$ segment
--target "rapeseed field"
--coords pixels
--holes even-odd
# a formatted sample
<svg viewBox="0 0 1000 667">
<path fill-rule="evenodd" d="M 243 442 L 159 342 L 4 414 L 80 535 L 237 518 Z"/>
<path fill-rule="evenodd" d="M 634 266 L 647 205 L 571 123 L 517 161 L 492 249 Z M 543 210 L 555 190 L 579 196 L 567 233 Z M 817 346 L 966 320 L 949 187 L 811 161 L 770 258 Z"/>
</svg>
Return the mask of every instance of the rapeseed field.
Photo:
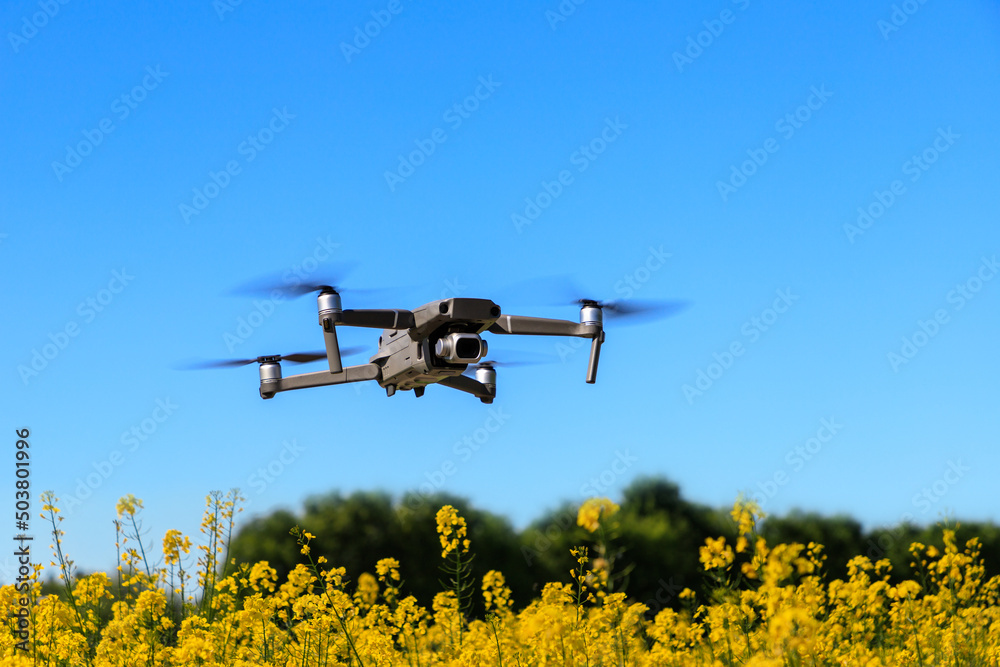
<svg viewBox="0 0 1000 667">
<path fill-rule="evenodd" d="M 118 572 L 74 576 L 72 561 L 63 553 L 57 499 L 46 493 L 43 516 L 53 525 L 52 563 L 62 585 L 60 594 L 42 594 L 43 566 L 36 566 L 27 581 L 0 589 L 0 602 L 7 610 L 7 623 L 0 637 L 0 657 L 3 665 L 168 666 L 333 665 L 434 667 L 447 665 L 546 666 L 746 665 L 752 667 L 815 665 L 998 665 L 1000 660 L 1000 577 L 986 578 L 976 538 L 957 545 L 953 530 L 943 529 L 943 549 L 914 543 L 910 548 L 917 579 L 891 584 L 890 562 L 859 555 L 850 560 L 846 579 L 826 578 L 822 544 L 768 544 L 755 531 L 762 514 L 756 504 L 739 498 L 730 513 L 737 528 L 734 545 L 722 537 L 707 540 L 698 553 L 706 575 L 703 588 L 681 592 L 681 604 L 650 616 L 648 608 L 614 589 L 616 564 L 606 529 L 619 507 L 607 498 L 590 499 L 579 508 L 578 523 L 594 538 L 567 553 L 566 580 L 549 582 L 524 609 L 515 610 L 502 572 L 489 571 L 477 582 L 470 575 L 474 552 L 463 517 L 449 505 L 436 513 L 441 560 L 442 588 L 428 609 L 406 593 L 395 558 L 373 562 L 373 572 L 350 573 L 310 551 L 311 533 L 293 529 L 302 560 L 282 583 L 267 562 L 236 566 L 224 558 L 241 498 L 234 493 L 208 495 L 199 546 L 174 529 L 164 534 L 161 553 L 146 553 L 137 519 L 142 500 L 127 496 L 117 503 Z M 477 595 L 487 613 L 480 619 L 469 612 Z"/>
</svg>

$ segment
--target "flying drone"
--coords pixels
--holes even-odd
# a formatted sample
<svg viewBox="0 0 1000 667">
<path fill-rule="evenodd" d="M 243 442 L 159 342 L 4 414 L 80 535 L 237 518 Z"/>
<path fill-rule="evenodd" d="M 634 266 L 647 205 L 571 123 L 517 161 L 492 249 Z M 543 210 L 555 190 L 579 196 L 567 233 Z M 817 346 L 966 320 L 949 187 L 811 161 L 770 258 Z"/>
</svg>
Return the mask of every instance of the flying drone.
<svg viewBox="0 0 1000 667">
<path fill-rule="evenodd" d="M 471 394 L 487 404 L 492 403 L 496 395 L 496 367 L 505 363 L 486 359 L 488 344 L 482 334 L 556 336 L 576 337 L 592 340 L 585 382 L 595 384 L 602 344 L 605 340 L 604 315 L 631 315 L 655 310 L 670 311 L 681 307 L 679 301 L 656 305 L 578 299 L 579 322 L 502 313 L 501 307 L 490 299 L 453 297 L 429 302 L 413 310 L 387 309 L 343 309 L 340 289 L 330 285 L 298 285 L 290 290 L 296 295 L 317 292 L 318 321 L 325 341 L 325 352 L 315 352 L 265 356 L 249 359 L 212 362 L 201 366 L 220 367 L 259 364 L 260 397 L 270 399 L 280 392 L 365 381 L 376 381 L 391 397 L 398 391 L 412 390 L 417 398 L 423 396 L 427 386 L 438 384 Z M 339 327 L 354 327 L 382 329 L 377 352 L 364 364 L 344 366 L 341 358 L 360 351 L 354 348 L 341 349 L 338 338 Z M 326 358 L 328 370 L 286 376 L 282 374 L 282 362 L 303 363 Z"/>
</svg>

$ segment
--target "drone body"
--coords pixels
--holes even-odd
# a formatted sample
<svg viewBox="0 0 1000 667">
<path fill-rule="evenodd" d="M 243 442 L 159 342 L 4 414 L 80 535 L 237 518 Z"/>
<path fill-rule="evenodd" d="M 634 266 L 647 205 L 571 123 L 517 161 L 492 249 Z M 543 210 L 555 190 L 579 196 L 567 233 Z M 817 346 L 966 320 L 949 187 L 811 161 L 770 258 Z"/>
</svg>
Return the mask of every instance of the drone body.
<svg viewBox="0 0 1000 667">
<path fill-rule="evenodd" d="M 483 334 L 575 337 L 592 340 L 585 382 L 595 383 L 602 342 L 605 338 L 604 317 L 637 319 L 675 314 L 687 306 L 685 301 L 601 301 L 568 297 L 559 301 L 576 303 L 579 307 L 579 321 L 503 314 L 499 305 L 488 299 L 454 297 L 433 301 L 413 310 L 385 309 L 342 309 L 340 289 L 329 284 L 297 284 L 280 287 L 258 281 L 240 289 L 243 294 L 273 293 L 275 289 L 294 297 L 317 292 L 318 319 L 325 342 L 325 351 L 265 356 L 250 359 L 220 360 L 191 364 L 187 368 L 211 368 L 241 366 L 256 363 L 259 367 L 261 397 L 268 400 L 283 391 L 374 380 L 392 397 L 397 391 L 412 390 L 417 397 L 422 397 L 427 386 L 438 384 L 471 394 L 485 403 L 492 403 L 496 395 L 496 366 L 512 364 L 485 359 L 488 347 Z M 343 366 L 341 357 L 360 352 L 362 348 L 340 348 L 337 330 L 344 326 L 381 329 L 377 352 L 364 364 Z M 329 364 L 326 370 L 283 377 L 281 362 L 304 363 L 323 359 Z"/>
<path fill-rule="evenodd" d="M 604 339 L 602 304 L 594 301 L 581 301 L 580 322 L 502 314 L 499 306 L 489 299 L 451 298 L 430 302 L 414 310 L 342 310 L 339 292 L 330 287 L 323 287 L 318 298 L 319 321 L 324 333 L 329 370 L 283 377 L 281 373 L 281 356 L 259 357 L 260 395 L 267 400 L 282 391 L 362 381 L 375 380 L 391 396 L 398 390 L 413 390 L 417 397 L 422 396 L 427 385 L 439 384 L 472 394 L 485 403 L 492 403 L 496 393 L 496 374 L 493 362 L 483 361 L 489 347 L 481 334 L 571 336 L 592 339 L 591 352 L 586 381 L 595 382 L 601 344 Z M 341 325 L 383 329 L 378 350 L 366 364 L 343 367 L 337 332 Z M 475 363 L 475 378 L 463 374 Z M 291 354 L 283 359 L 297 360 Z"/>
</svg>

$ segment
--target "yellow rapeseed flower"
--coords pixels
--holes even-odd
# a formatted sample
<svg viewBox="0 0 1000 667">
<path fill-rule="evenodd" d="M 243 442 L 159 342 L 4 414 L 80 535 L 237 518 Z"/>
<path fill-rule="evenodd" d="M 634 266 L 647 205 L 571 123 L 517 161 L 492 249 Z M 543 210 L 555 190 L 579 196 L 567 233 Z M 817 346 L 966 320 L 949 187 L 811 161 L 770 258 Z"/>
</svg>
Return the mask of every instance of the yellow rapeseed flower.
<svg viewBox="0 0 1000 667">
<path fill-rule="evenodd" d="M 450 505 L 445 505 L 438 511 L 436 516 L 437 530 L 442 548 L 442 558 L 446 558 L 451 553 L 462 547 L 462 553 L 467 553 L 469 546 L 467 535 L 467 528 L 465 519 L 459 515 L 456 509 Z"/>
<path fill-rule="evenodd" d="M 619 511 L 620 506 L 607 498 L 600 497 L 587 499 L 578 510 L 577 525 L 584 527 L 587 531 L 592 533 L 596 531 L 600 525 L 601 519 L 610 517 Z"/>
<path fill-rule="evenodd" d="M 179 530 L 171 529 L 166 532 L 163 541 L 163 551 L 166 563 L 170 565 L 178 564 L 180 559 L 180 553 L 188 554 L 190 549 L 191 543 L 190 539 L 182 534 Z"/>
<path fill-rule="evenodd" d="M 116 505 L 117 516 L 120 520 L 125 515 L 133 516 L 137 510 L 143 508 L 143 503 L 141 499 L 137 499 L 133 494 L 128 494 L 120 498 Z"/>
<path fill-rule="evenodd" d="M 394 558 L 382 558 L 376 564 L 376 572 L 379 577 L 388 577 L 397 581 L 401 578 L 398 571 L 400 566 L 398 560 Z"/>
<path fill-rule="evenodd" d="M 701 547 L 699 553 L 699 560 L 703 565 L 705 570 L 710 570 L 718 568 L 728 568 L 733 562 L 734 558 L 734 554 L 732 550 L 726 543 L 725 537 L 720 537 L 716 539 L 710 538 L 706 538 L 706 545 Z"/>
<path fill-rule="evenodd" d="M 298 564 L 278 587 L 276 571 L 264 561 L 239 564 L 219 581 L 214 553 L 226 546 L 232 509 L 216 494 L 201 569 L 208 602 L 200 605 L 192 595 L 178 601 L 165 586 L 165 568 L 151 569 L 143 560 L 139 534 L 122 547 L 119 587 L 105 574 L 75 576 L 61 549 L 56 516 L 52 513 L 57 574 L 73 595 L 42 595 L 41 565 L 36 563 L 26 591 L 12 585 L 0 586 L 0 608 L 13 620 L 28 606 L 32 631 L 23 643 L 10 630 L 0 645 L 0 664 L 145 664 L 167 667 L 195 664 L 249 666 L 266 664 L 465 665 L 705 665 L 740 664 L 746 667 L 781 667 L 785 665 L 1000 665 L 1000 576 L 993 576 L 979 551 L 987 547 L 974 537 L 962 547 L 950 528 L 937 548 L 915 543 L 909 549 L 921 582 L 897 578 L 884 554 L 851 558 L 844 578 L 833 579 L 825 571 L 821 544 L 767 544 L 755 531 L 756 511 L 744 505 L 732 516 L 738 528 L 733 548 L 721 537 L 707 540 L 698 553 L 711 581 L 702 596 L 685 587 L 672 603 L 673 581 L 645 605 L 607 590 L 601 580 L 612 560 L 606 551 L 572 548 L 577 567 L 568 583 L 546 583 L 518 613 L 510 608 L 511 593 L 500 571 L 489 571 L 481 578 L 485 620 L 467 617 L 465 603 L 472 590 L 460 589 L 439 593 L 429 607 L 397 594 L 400 562 L 385 557 L 374 567 L 379 579 L 364 573 L 357 576 L 357 589 L 346 591 L 347 570 Z M 438 531 L 449 558 L 465 563 L 466 523 L 452 507 L 438 513 Z M 163 540 L 167 565 L 180 562 L 190 543 L 177 531 L 168 531 Z M 131 517 L 142 505 L 127 495 L 121 502 L 121 515 Z M 590 516 L 599 528 L 608 508 L 594 504 Z M 309 546 L 313 535 L 294 529 L 297 544 Z M 738 550 L 746 580 L 734 577 Z M 653 602 L 661 606 L 653 619 L 647 617 Z"/>
<path fill-rule="evenodd" d="M 736 501 L 729 515 L 737 525 L 737 542 L 736 551 L 741 553 L 747 549 L 749 543 L 746 536 L 754 534 L 757 521 L 766 517 L 766 515 L 755 501 L 741 496 Z"/>
<path fill-rule="evenodd" d="M 511 594 L 510 590 L 506 585 L 504 577 L 502 573 L 494 570 L 490 570 L 483 576 L 482 587 L 485 608 L 487 612 L 492 611 L 507 611 L 511 604 L 510 598 Z"/>
<path fill-rule="evenodd" d="M 367 572 L 363 572 L 358 578 L 357 591 L 358 596 L 363 604 L 367 606 L 373 605 L 377 598 L 379 591 L 379 586 L 375 577 L 371 574 Z"/>
</svg>

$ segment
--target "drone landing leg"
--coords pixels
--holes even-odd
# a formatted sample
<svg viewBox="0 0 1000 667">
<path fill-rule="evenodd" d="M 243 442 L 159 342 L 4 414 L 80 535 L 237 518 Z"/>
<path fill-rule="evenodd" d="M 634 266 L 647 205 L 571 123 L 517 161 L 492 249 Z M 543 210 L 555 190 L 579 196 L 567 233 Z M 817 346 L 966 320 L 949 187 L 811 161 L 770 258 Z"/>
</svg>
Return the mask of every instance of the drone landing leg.
<svg viewBox="0 0 1000 667">
<path fill-rule="evenodd" d="M 343 369 L 337 334 L 336 327 L 330 318 L 324 318 L 323 322 L 324 336 L 329 367 L 332 374 L 341 373 Z"/>
<path fill-rule="evenodd" d="M 489 332 L 499 334 L 532 335 L 569 336 L 592 339 L 591 351 L 586 378 L 586 382 L 592 384 L 596 382 L 596 378 L 600 349 L 605 337 L 602 322 L 601 306 L 585 303 L 581 308 L 581 320 L 580 324 L 564 320 L 556 320 L 513 315 L 500 315 L 489 328 Z"/>
<path fill-rule="evenodd" d="M 605 335 L 602 330 L 600 335 L 593 338 L 592 342 L 587 374 L 586 379 L 586 383 L 595 384 L 596 378 L 599 360 L 601 345 L 604 341 Z"/>
</svg>

